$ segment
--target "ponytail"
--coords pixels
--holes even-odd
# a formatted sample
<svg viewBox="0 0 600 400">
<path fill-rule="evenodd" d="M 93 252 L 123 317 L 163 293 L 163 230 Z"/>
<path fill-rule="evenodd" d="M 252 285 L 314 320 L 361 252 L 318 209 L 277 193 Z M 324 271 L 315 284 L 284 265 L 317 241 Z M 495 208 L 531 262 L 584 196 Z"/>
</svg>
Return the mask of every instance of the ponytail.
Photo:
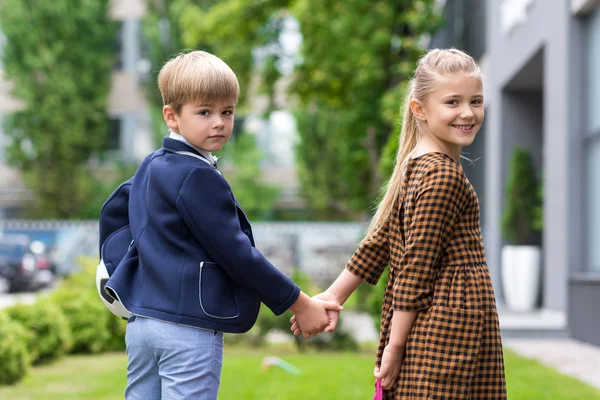
<svg viewBox="0 0 600 400">
<path fill-rule="evenodd" d="M 410 108 L 410 102 L 412 99 L 414 81 L 411 81 L 407 89 L 403 106 L 403 116 L 398 149 L 393 172 L 386 186 L 384 196 L 378 207 L 376 212 L 370 223 L 365 240 L 370 238 L 375 232 L 377 228 L 385 223 L 392 211 L 395 203 L 400 196 L 406 166 L 410 156 L 416 147 L 419 138 L 417 121 Z"/>
<path fill-rule="evenodd" d="M 393 210 L 396 203 L 400 197 L 407 165 L 420 139 L 420 132 L 417 120 L 410 109 L 410 101 L 414 99 L 424 103 L 428 94 L 432 91 L 440 76 L 456 74 L 469 74 L 483 79 L 481 71 L 475 60 L 465 52 L 455 49 L 432 49 L 419 60 L 413 79 L 409 84 L 403 106 L 403 117 L 398 150 L 392 175 L 386 186 L 384 195 L 370 224 L 365 241 L 369 240 L 379 228 L 385 225 Z"/>
</svg>

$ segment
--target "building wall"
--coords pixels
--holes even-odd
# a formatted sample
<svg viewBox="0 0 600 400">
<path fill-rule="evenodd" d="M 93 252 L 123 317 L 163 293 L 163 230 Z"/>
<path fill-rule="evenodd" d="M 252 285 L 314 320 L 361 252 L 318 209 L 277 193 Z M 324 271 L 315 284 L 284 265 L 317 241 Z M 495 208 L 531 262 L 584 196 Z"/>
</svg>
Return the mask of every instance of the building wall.
<svg viewBox="0 0 600 400">
<path fill-rule="evenodd" d="M 600 66 L 600 1 L 557 0 L 550 2 L 539 0 L 487 0 L 488 25 L 487 54 L 489 66 L 486 96 L 493 105 L 493 111 L 487 119 L 486 180 L 486 215 L 485 240 L 490 265 L 500 265 L 503 242 L 500 229 L 503 195 L 510 152 L 515 144 L 532 149 L 537 167 L 543 174 L 544 196 L 544 228 L 541 240 L 543 247 L 543 293 L 540 304 L 542 308 L 565 312 L 568 317 L 568 327 L 573 337 L 600 345 L 599 327 L 595 304 L 600 303 L 600 253 L 597 249 L 600 236 L 600 210 L 596 205 L 600 192 L 600 121 L 598 110 L 600 99 Z M 500 268 L 492 268 L 494 282 L 500 282 Z"/>
<path fill-rule="evenodd" d="M 577 205 L 569 194 L 575 187 L 569 176 L 577 173 L 578 168 L 573 163 L 572 149 L 576 142 L 571 139 L 572 121 L 568 120 L 566 110 L 570 110 L 569 97 L 572 93 L 567 73 L 570 67 L 568 56 L 569 23 L 568 0 L 557 0 L 551 3 L 538 0 L 500 1 L 488 0 L 488 52 L 489 65 L 487 94 L 494 106 L 493 112 L 487 121 L 488 135 L 486 156 L 487 160 L 487 177 L 486 196 L 488 200 L 486 211 L 486 244 L 489 261 L 492 265 L 500 265 L 502 242 L 500 224 L 504 194 L 503 190 L 512 146 L 518 144 L 533 149 L 543 172 L 545 219 L 543 237 L 544 293 L 542 307 L 566 312 L 567 286 L 567 269 L 572 251 L 570 247 L 571 221 Z M 500 282 L 500 268 L 494 268 L 494 282 Z M 541 124 L 542 135 L 524 133 L 540 131 Z M 541 119 L 530 116 L 534 113 L 541 114 Z"/>
</svg>

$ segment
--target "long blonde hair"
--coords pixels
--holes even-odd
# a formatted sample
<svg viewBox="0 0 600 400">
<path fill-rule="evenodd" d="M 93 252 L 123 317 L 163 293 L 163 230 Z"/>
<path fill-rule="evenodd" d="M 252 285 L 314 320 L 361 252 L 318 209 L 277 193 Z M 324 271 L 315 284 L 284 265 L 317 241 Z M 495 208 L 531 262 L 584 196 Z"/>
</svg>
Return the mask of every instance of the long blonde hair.
<svg viewBox="0 0 600 400">
<path fill-rule="evenodd" d="M 408 162 L 420 139 L 420 132 L 417 120 L 413 114 L 409 104 L 411 100 L 415 99 L 424 104 L 427 96 L 433 89 L 437 80 L 441 76 L 457 74 L 472 75 L 483 79 L 483 75 L 475 60 L 465 52 L 455 49 L 433 49 L 426 53 L 418 62 L 414 75 L 407 88 L 402 110 L 403 116 L 398 149 L 393 172 L 385 188 L 385 193 L 370 224 L 365 240 L 369 239 L 375 232 L 378 227 L 385 224 L 393 209 L 395 203 L 400 197 L 405 170 Z"/>
</svg>

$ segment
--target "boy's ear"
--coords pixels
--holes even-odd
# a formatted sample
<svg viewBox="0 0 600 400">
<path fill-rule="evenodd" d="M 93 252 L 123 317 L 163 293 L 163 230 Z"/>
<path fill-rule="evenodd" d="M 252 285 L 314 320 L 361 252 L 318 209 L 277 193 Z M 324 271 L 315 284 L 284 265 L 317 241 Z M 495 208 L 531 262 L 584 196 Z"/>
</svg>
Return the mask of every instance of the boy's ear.
<svg viewBox="0 0 600 400">
<path fill-rule="evenodd" d="M 165 105 L 163 108 L 163 117 L 166 123 L 173 132 L 178 133 L 179 133 L 178 129 L 177 114 L 174 109 L 171 105 Z"/>
<path fill-rule="evenodd" d="M 410 108 L 414 116 L 418 119 L 423 121 L 426 120 L 426 115 L 425 110 L 422 105 L 421 102 L 415 99 L 411 99 L 409 103 Z"/>
</svg>

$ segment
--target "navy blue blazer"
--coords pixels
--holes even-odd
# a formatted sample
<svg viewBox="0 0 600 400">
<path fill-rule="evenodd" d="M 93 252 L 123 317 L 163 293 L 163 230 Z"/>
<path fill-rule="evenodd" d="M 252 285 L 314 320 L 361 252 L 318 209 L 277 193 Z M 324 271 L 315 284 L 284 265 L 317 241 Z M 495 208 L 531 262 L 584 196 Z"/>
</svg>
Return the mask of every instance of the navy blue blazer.
<svg viewBox="0 0 600 400">
<path fill-rule="evenodd" d="M 161 148 L 150 155 L 142 162 L 131 181 L 128 205 L 129 221 L 133 243 L 124 260 L 116 266 L 106 285 L 112 293 L 132 314 L 195 327 L 228 332 L 245 332 L 255 323 L 261 301 L 277 315 L 287 310 L 298 298 L 301 289 L 269 262 L 255 247 L 250 224 L 227 182 L 214 167 L 196 157 L 175 153 L 183 151 L 203 157 L 186 143 L 165 137 Z"/>
</svg>

